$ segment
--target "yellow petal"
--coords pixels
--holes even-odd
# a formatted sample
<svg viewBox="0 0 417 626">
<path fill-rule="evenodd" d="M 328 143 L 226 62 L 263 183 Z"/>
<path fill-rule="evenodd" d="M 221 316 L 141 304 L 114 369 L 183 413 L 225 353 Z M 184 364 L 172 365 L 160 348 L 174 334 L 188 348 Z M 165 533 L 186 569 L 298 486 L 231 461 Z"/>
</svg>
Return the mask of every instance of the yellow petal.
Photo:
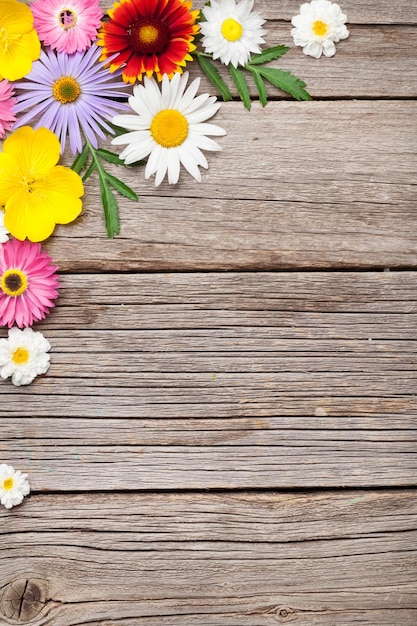
<svg viewBox="0 0 417 626">
<path fill-rule="evenodd" d="M 7 42 L 8 44 L 5 50 L 0 51 L 0 75 L 8 80 L 13 81 L 20 79 L 30 72 L 33 61 L 39 58 L 40 54 L 40 42 L 36 32 L 33 28 L 27 33 L 19 36 L 9 35 Z"/>
<path fill-rule="evenodd" d="M 0 0 L 0 28 L 3 28 L 9 34 L 20 34 L 28 33 L 33 27 L 34 20 L 33 15 L 28 6 L 20 2 L 4 0 Z"/>
<path fill-rule="evenodd" d="M 4 153 L 0 153 L 0 205 L 4 205 L 11 196 L 22 187 L 22 177 L 16 160 L 13 156 Z"/>
<path fill-rule="evenodd" d="M 35 130 L 28 126 L 25 126 L 17 130 L 4 141 L 3 148 L 4 152 L 14 158 L 19 165 L 20 171 L 34 178 L 40 177 L 46 175 L 53 166 L 58 162 L 60 155 L 60 142 L 56 135 L 51 131 L 43 127 Z"/>
<path fill-rule="evenodd" d="M 84 189 L 81 177 L 76 172 L 65 166 L 58 165 L 52 168 L 48 173 L 47 177 L 45 177 L 39 185 L 42 189 L 42 193 L 49 197 L 52 194 L 58 194 L 70 197 L 81 197 L 84 193 Z"/>
</svg>

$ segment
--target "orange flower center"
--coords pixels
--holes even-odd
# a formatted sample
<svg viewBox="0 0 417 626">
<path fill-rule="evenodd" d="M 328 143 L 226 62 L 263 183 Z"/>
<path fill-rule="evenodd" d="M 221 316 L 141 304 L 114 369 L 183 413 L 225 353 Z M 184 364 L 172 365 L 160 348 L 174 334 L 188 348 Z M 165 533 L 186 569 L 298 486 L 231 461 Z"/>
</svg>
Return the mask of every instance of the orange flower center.
<svg viewBox="0 0 417 626">
<path fill-rule="evenodd" d="M 128 27 L 127 32 L 130 44 L 134 52 L 145 55 L 161 54 L 165 49 L 169 39 L 169 34 L 168 27 L 166 23 L 153 18 L 140 18 Z"/>
</svg>

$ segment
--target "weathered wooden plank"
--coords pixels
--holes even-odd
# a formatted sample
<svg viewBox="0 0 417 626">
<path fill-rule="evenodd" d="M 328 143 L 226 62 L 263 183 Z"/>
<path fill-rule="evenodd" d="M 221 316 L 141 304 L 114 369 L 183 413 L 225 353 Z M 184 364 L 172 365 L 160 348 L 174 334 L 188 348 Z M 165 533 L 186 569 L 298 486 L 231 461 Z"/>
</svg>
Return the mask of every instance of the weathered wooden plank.
<svg viewBox="0 0 417 626">
<path fill-rule="evenodd" d="M 97 182 L 93 179 L 87 182 L 84 213 L 77 223 L 59 228 L 46 246 L 63 270 L 193 270 L 309 268 L 393 268 L 414 266 L 416 262 L 417 238 L 415 232 L 415 191 L 413 183 L 417 170 L 414 146 L 416 139 L 416 111 L 414 102 L 341 101 L 300 103 L 272 102 L 263 110 L 245 112 L 240 103 L 227 103 L 215 117 L 228 131 L 227 137 L 221 139 L 224 150 L 211 156 L 209 169 L 200 185 L 185 175 L 176 187 L 164 184 L 155 189 L 152 181 L 145 181 L 143 168 L 124 168 L 122 178 L 140 194 L 139 204 L 120 198 L 121 236 L 112 241 L 106 239 Z"/>
<path fill-rule="evenodd" d="M 263 626 L 293 621 L 306 626 L 313 624 L 385 624 L 412 625 L 415 619 L 415 533 L 416 499 L 414 491 L 378 492 L 347 491 L 316 494 L 125 494 L 73 496 L 69 497 L 32 495 L 14 515 L 1 510 L 0 608 L 8 623 L 53 624 L 57 626 L 72 626 L 76 624 L 225 624 L 229 626 Z"/>
</svg>

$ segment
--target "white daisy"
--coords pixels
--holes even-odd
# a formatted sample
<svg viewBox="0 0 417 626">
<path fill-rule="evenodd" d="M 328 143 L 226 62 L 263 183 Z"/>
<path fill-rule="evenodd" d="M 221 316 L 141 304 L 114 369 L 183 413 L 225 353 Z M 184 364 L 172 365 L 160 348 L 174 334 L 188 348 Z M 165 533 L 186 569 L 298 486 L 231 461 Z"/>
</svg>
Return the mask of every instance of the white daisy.
<svg viewBox="0 0 417 626">
<path fill-rule="evenodd" d="M 323 54 L 327 57 L 333 56 L 336 52 L 335 42 L 345 39 L 350 35 L 345 25 L 348 16 L 344 15 L 338 5 L 327 0 L 313 0 L 309 3 L 302 4 L 300 8 L 300 14 L 292 18 L 292 23 L 295 27 L 291 31 L 295 45 L 303 47 L 303 53 L 318 59 Z"/>
<path fill-rule="evenodd" d="M 34 332 L 30 327 L 23 330 L 13 326 L 8 332 L 8 339 L 0 339 L 0 376 L 5 379 L 11 376 L 13 384 L 17 386 L 30 384 L 36 376 L 43 374 L 48 370 L 49 366 L 50 357 L 47 353 L 51 348 L 50 344 L 40 332 Z"/>
<path fill-rule="evenodd" d="M 202 44 L 206 51 L 213 55 L 213 59 L 219 59 L 225 65 L 231 63 L 234 67 L 246 65 L 252 53 L 257 53 L 261 51 L 259 44 L 265 43 L 262 35 L 266 32 L 261 26 L 266 22 L 257 13 L 252 12 L 253 0 L 241 0 L 237 5 L 235 0 L 211 0 L 210 6 L 204 6 L 202 12 L 206 21 L 199 22 L 202 35 Z"/>
<path fill-rule="evenodd" d="M 164 74 L 161 91 L 155 79 L 145 77 L 143 85 L 139 84 L 135 85 L 129 103 L 136 115 L 118 115 L 113 118 L 113 123 L 132 132 L 123 134 L 113 139 L 112 144 L 121 145 L 128 144 L 119 157 L 128 165 L 149 156 L 145 171 L 145 179 L 156 173 L 155 186 L 159 185 L 167 173 L 169 184 L 178 183 L 181 163 L 197 181 L 202 181 L 199 166 L 207 168 L 208 164 L 201 150 L 217 151 L 222 148 L 206 135 L 218 136 L 227 134 L 218 125 L 203 123 L 216 113 L 220 106 L 215 97 L 204 94 L 195 97 L 201 80 L 196 78 L 185 91 L 189 76 L 187 72 L 181 75 L 176 72 L 171 81 Z"/>
<path fill-rule="evenodd" d="M 4 225 L 4 210 L 0 210 L 0 243 L 3 243 L 9 240 L 8 234 L 9 232 Z"/>
<path fill-rule="evenodd" d="M 0 464 L 0 501 L 3 506 L 8 509 L 20 504 L 25 496 L 29 494 L 30 490 L 29 482 L 26 480 L 27 475 L 15 470 L 12 466 L 5 464 Z"/>
</svg>

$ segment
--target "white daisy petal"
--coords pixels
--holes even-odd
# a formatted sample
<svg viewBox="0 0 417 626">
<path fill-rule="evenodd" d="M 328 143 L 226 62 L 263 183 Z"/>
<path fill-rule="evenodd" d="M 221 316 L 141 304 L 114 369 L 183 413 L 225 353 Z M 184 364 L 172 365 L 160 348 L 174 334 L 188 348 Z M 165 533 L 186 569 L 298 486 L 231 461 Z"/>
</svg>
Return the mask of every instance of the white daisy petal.
<svg viewBox="0 0 417 626">
<path fill-rule="evenodd" d="M 201 181 L 200 167 L 208 168 L 207 160 L 201 150 L 218 151 L 222 148 L 208 136 L 220 136 L 226 134 L 223 128 L 207 122 L 218 110 L 220 106 L 215 97 L 204 94 L 196 96 L 200 81 L 196 79 L 187 88 L 188 72 L 181 75 L 177 72 L 171 80 L 164 74 L 161 86 L 152 78 L 145 77 L 144 83 L 139 90 L 135 88 L 134 93 L 129 102 L 136 115 L 118 115 L 111 120 L 120 127 L 130 131 L 113 139 L 112 144 L 126 146 L 119 157 L 128 164 L 148 157 L 145 173 L 146 180 L 155 174 L 155 185 L 158 186 L 167 176 L 169 184 L 176 184 L 179 179 L 181 164 L 196 180 Z M 152 117 L 148 115 L 153 110 Z"/>
</svg>

